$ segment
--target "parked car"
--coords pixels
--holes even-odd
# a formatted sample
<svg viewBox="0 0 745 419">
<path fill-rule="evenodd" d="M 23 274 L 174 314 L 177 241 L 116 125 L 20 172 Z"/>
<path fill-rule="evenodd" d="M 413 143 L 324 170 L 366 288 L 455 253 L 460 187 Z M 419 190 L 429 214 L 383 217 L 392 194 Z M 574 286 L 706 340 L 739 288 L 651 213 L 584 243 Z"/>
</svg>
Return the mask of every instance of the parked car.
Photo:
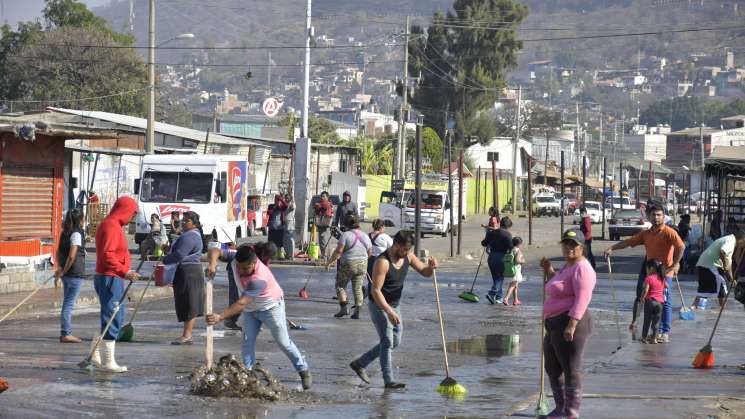
<svg viewBox="0 0 745 419">
<path fill-rule="evenodd" d="M 538 196 L 533 198 L 532 206 L 533 215 L 537 217 L 553 215 L 553 216 L 558 217 L 560 214 L 560 204 L 553 196 L 549 195 L 545 195 L 543 196 Z"/>
<path fill-rule="evenodd" d="M 610 240 L 620 240 L 621 237 L 634 235 L 651 227 L 651 223 L 644 217 L 640 211 L 636 210 L 618 210 L 613 215 L 609 222 L 609 232 Z"/>
<path fill-rule="evenodd" d="M 587 211 L 592 223 L 602 223 L 602 207 L 600 202 L 594 201 L 585 201 L 584 206 L 586 207 Z M 580 213 L 579 208 L 574 211 L 573 218 L 573 223 L 578 225 L 581 221 Z M 610 208 L 606 207 L 606 220 L 610 219 L 612 215 L 612 212 Z"/>
</svg>

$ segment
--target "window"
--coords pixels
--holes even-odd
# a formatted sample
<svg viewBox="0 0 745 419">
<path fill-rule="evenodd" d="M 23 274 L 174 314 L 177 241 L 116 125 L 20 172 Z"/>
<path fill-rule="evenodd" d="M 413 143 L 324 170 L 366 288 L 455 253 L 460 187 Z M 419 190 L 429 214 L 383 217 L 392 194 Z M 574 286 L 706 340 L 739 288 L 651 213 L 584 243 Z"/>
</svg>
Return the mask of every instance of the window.
<svg viewBox="0 0 745 419">
<path fill-rule="evenodd" d="M 499 162 L 499 152 L 487 152 L 487 161 L 490 161 Z"/>
<path fill-rule="evenodd" d="M 339 161 L 339 171 L 342 173 L 347 173 L 348 166 L 348 162 L 345 158 L 341 158 Z"/>
<path fill-rule="evenodd" d="M 171 202 L 194 203 L 209 203 L 212 191 L 213 182 L 211 173 L 173 172 L 161 172 L 149 171 L 145 173 L 142 186 L 141 197 L 142 202 Z"/>
</svg>

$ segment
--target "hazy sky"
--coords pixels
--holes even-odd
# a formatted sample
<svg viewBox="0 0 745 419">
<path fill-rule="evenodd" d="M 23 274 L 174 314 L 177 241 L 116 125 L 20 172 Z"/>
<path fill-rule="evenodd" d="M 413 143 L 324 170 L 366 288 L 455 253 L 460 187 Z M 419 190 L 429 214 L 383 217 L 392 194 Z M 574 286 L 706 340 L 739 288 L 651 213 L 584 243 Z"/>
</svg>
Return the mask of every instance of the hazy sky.
<svg viewBox="0 0 745 419">
<path fill-rule="evenodd" d="M 14 26 L 19 21 L 25 21 L 32 20 L 40 16 L 44 5 L 44 0 L 0 0 L 0 4 L 3 5 L 2 10 L 3 14 L 0 18 L 0 22 L 4 23 L 6 22 Z M 81 0 L 90 8 L 103 5 L 108 4 L 111 0 Z"/>
</svg>

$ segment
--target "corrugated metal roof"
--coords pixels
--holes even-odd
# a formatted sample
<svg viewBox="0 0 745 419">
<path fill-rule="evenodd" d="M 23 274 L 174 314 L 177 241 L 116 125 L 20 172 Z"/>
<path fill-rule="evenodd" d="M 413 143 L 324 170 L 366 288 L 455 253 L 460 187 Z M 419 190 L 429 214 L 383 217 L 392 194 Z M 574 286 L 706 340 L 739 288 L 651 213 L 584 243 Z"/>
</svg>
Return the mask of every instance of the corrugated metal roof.
<svg viewBox="0 0 745 419">
<path fill-rule="evenodd" d="M 85 118 L 96 119 L 135 128 L 144 131 L 147 129 L 147 119 L 133 116 L 97 111 L 88 111 L 68 109 L 62 108 L 48 107 L 50 111 L 79 116 Z M 203 142 L 207 136 L 206 132 L 156 121 L 154 128 L 156 133 Z M 262 147 L 268 147 L 262 144 L 227 137 L 217 134 L 209 133 L 209 143 L 233 145 L 252 145 Z"/>
</svg>

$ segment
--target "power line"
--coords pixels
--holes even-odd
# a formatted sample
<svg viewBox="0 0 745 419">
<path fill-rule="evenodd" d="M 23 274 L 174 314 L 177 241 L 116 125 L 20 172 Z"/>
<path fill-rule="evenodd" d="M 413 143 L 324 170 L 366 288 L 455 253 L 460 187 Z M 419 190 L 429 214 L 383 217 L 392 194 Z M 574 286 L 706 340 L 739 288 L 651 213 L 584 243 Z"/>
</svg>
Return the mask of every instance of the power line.
<svg viewBox="0 0 745 419">
<path fill-rule="evenodd" d="M 250 68 L 255 67 L 259 68 L 266 67 L 302 67 L 303 63 L 293 64 L 211 64 L 189 63 L 173 63 L 159 62 L 154 65 L 163 66 L 168 66 L 207 67 L 226 67 L 224 68 L 239 67 Z M 16 56 L 13 58 L 29 61 L 38 61 L 42 60 L 50 62 L 62 61 L 67 62 L 92 63 L 110 63 L 110 60 L 96 60 L 84 59 L 40 57 L 22 56 Z M 310 63 L 314 66 L 329 66 L 360 65 L 363 63 L 352 61 L 347 62 L 332 62 Z M 383 61 L 366 61 L 366 64 L 391 64 L 402 63 L 404 60 L 387 60 Z"/>
<path fill-rule="evenodd" d="M 56 103 L 75 102 L 104 99 L 113 97 L 130 95 L 132 94 L 141 92 L 149 89 L 149 87 L 143 87 L 143 88 L 126 91 L 105 95 L 88 97 L 67 99 L 56 99 L 34 100 L 5 99 L 0 99 L 0 102 L 21 103 Z"/>
<path fill-rule="evenodd" d="M 282 49 L 304 49 L 305 46 L 276 45 L 274 46 L 227 46 L 223 47 L 209 46 L 196 47 L 174 46 L 164 46 L 154 48 L 157 50 L 195 50 L 199 51 L 206 50 L 259 50 Z M 148 50 L 148 46 L 110 45 L 76 44 L 65 44 L 43 43 L 30 42 L 25 45 L 30 45 L 50 47 L 71 48 L 102 49 L 125 49 Z M 358 45 L 354 44 L 344 45 L 321 45 L 311 46 L 312 49 L 317 49 L 321 50 L 328 49 L 363 49 L 381 47 L 393 47 L 402 46 L 405 44 L 384 43 L 382 44 Z"/>
</svg>

